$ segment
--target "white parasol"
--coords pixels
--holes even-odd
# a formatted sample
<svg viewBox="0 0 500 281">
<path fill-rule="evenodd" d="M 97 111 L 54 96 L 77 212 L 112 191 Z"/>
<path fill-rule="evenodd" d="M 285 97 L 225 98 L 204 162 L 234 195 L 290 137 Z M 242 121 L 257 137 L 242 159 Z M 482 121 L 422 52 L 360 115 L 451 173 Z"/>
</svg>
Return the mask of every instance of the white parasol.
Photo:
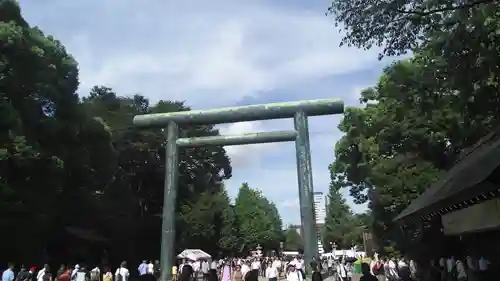
<svg viewBox="0 0 500 281">
<path fill-rule="evenodd" d="M 209 259 L 212 257 L 209 254 L 199 249 L 186 249 L 183 251 L 178 255 L 177 254 L 177 258 L 184 258 L 189 259 L 195 261 L 202 259 Z"/>
</svg>

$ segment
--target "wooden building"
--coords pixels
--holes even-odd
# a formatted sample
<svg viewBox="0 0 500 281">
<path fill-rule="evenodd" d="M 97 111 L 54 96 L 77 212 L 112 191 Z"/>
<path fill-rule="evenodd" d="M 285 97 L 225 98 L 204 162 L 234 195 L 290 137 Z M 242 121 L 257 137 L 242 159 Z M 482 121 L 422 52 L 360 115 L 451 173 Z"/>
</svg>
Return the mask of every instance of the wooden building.
<svg viewBox="0 0 500 281">
<path fill-rule="evenodd" d="M 430 187 L 397 216 L 395 220 L 401 223 L 402 229 L 409 230 L 415 241 L 424 248 L 428 248 L 427 254 L 437 257 L 477 254 L 491 256 L 491 260 L 500 258 L 500 243 L 497 242 L 500 237 L 500 128 L 482 139 L 472 147 L 466 150 L 454 165 L 440 180 Z"/>
</svg>

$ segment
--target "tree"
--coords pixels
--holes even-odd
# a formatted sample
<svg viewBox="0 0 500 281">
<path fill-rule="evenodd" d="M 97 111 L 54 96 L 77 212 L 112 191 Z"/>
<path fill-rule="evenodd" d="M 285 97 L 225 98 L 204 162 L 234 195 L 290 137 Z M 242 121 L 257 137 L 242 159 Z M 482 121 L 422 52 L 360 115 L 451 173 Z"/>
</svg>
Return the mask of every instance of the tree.
<svg viewBox="0 0 500 281">
<path fill-rule="evenodd" d="M 353 214 L 342 195 L 338 186 L 332 184 L 329 189 L 328 198 L 328 202 L 326 212 L 325 224 L 322 233 L 322 238 L 324 246 L 328 251 L 331 247 L 330 243 L 334 243 L 341 248 L 349 248 L 355 245 L 359 245 L 362 235 L 362 231 L 364 228 L 364 222 L 358 219 L 358 215 Z"/>
<path fill-rule="evenodd" d="M 45 252 L 55 261 L 68 262 L 81 260 L 98 262 L 97 258 L 106 247 L 117 259 L 128 258 L 131 262 L 139 256 L 158 257 L 164 174 L 164 136 L 161 130 L 140 131 L 134 128 L 131 123 L 133 115 L 146 113 L 190 110 L 180 102 L 162 101 L 152 107 L 144 96 L 121 97 L 105 86 L 94 87 L 86 98 L 80 100 L 76 92 L 78 85 L 78 69 L 76 61 L 67 53 L 63 45 L 52 37 L 44 35 L 39 29 L 30 27 L 21 15 L 19 7 L 15 1 L 1 0 L 0 5 L 1 49 L 2 53 L 0 73 L 0 128 L 0 197 L 0 225 L 7 230 L 14 227 L 22 220 L 38 226 L 29 232 L 14 232 L 6 238 L 10 243 L 0 246 L 0 251 L 13 260 L 32 263 L 46 262 Z M 212 222 L 218 221 L 223 213 L 199 214 L 188 207 L 206 205 L 211 201 L 197 196 L 204 193 L 210 195 L 214 202 L 220 202 L 220 181 L 231 177 L 231 169 L 227 155 L 221 146 L 199 149 L 187 149 L 180 152 L 181 171 L 178 206 L 179 218 L 189 218 L 193 223 L 201 220 L 194 215 L 213 218 Z M 219 134 L 212 126 L 185 126 L 180 129 L 183 136 Z M 207 245 L 215 245 L 222 234 L 213 231 L 203 238 Z M 178 227 L 178 236 L 195 239 L 196 234 L 189 233 L 189 228 Z M 94 248 L 93 254 L 82 249 Z M 180 210 L 189 210 L 194 213 L 188 214 Z M 177 243 L 177 247 L 184 247 L 184 243 Z M 148 241 L 139 244 L 131 241 Z M 100 235 L 87 235 L 92 232 Z"/>
<path fill-rule="evenodd" d="M 219 219 L 214 223 L 219 226 L 218 246 L 221 251 L 227 254 L 236 250 L 239 250 L 241 246 L 239 235 L 239 226 L 237 222 L 234 206 L 230 204 L 230 199 L 225 188 L 222 186 L 222 190 L 219 194 L 219 199 L 217 207 L 219 208 L 218 215 Z"/>
<path fill-rule="evenodd" d="M 301 236 L 296 230 L 296 229 L 290 227 L 285 230 L 283 236 L 284 236 L 284 240 L 283 247 L 285 251 L 299 251 L 297 252 L 303 251 L 304 247 L 304 245 L 303 240 Z"/>
<path fill-rule="evenodd" d="M 278 249 L 280 240 L 282 242 L 282 227 L 281 219 L 275 205 L 262 195 L 261 192 L 251 189 L 247 183 L 243 183 L 241 186 L 235 201 L 235 212 L 239 226 L 241 241 L 247 249 L 254 249 L 258 244 L 262 245 L 265 249 Z"/>
<path fill-rule="evenodd" d="M 412 102 L 420 108 L 435 108 L 433 101 L 448 103 L 448 108 L 454 112 L 459 122 L 453 122 L 451 127 L 466 146 L 470 146 L 492 129 L 499 121 L 500 81 L 497 66 L 500 61 L 496 54 L 499 50 L 500 36 L 498 32 L 500 24 L 500 8 L 497 0 L 484 0 L 468 2 L 452 1 L 443 2 L 429 1 L 410 1 L 392 0 L 374 4 L 367 0 L 354 1 L 334 0 L 328 11 L 335 17 L 336 24 L 347 32 L 342 43 L 363 48 L 375 46 L 384 46 L 384 55 L 395 55 L 411 51 L 415 54 L 413 69 L 418 70 L 413 76 L 418 80 L 412 80 L 411 85 L 420 92 L 420 102 Z"/>
<path fill-rule="evenodd" d="M 61 43 L 24 20 L 17 2 L 12 0 L 0 0 L 0 108 L 0 226 L 4 229 L 16 229 L 21 221 L 37 226 L 27 231 L 9 231 L 4 238 L 8 241 L 0 246 L 2 256 L 23 264 L 62 263 L 72 262 L 99 263 L 107 251 L 107 264 L 115 264 L 124 259 L 133 263 L 145 257 L 159 258 L 165 168 L 165 137 L 162 129 L 140 130 L 132 125 L 133 115 L 191 110 L 184 102 L 163 100 L 154 105 L 143 95 L 124 96 L 103 85 L 95 86 L 81 98 L 77 94 L 78 82 L 78 65 Z M 179 187 L 176 205 L 176 251 L 191 246 L 199 246 L 214 254 L 239 250 L 245 242 L 249 247 L 261 243 L 267 248 L 277 248 L 282 238 L 282 223 L 275 205 L 255 190 L 243 189 L 235 207 L 231 205 L 222 181 L 231 177 L 231 168 L 229 157 L 221 146 L 184 149 L 179 150 Z M 219 133 L 213 126 L 182 125 L 179 132 L 182 137 L 213 136 Z M 244 229 L 240 240 L 240 222 Z M 255 223 L 259 232 L 252 232 Z"/>
<path fill-rule="evenodd" d="M 146 97 L 138 95 L 131 97 L 120 97 L 109 88 L 102 86 L 95 86 L 83 103 L 89 115 L 102 120 L 113 133 L 113 142 L 118 154 L 119 169 L 115 173 L 115 180 L 101 199 L 106 207 L 106 212 L 112 214 L 110 236 L 118 241 L 147 240 L 159 241 L 163 198 L 164 160 L 164 134 L 160 129 L 152 130 L 136 130 L 131 123 L 133 116 L 137 114 L 190 110 L 180 102 L 161 101 L 152 107 Z M 180 149 L 180 174 L 177 207 L 177 234 L 176 247 L 179 251 L 187 247 L 202 246 L 209 252 L 218 252 L 218 243 L 221 229 L 216 222 L 221 220 L 222 210 L 218 208 L 221 204 L 224 191 L 218 181 L 230 177 L 231 171 L 227 155 L 222 147 L 206 147 L 198 149 Z M 136 248 L 132 247 L 127 248 L 122 246 L 112 252 L 126 256 L 159 256 L 159 249 L 152 246 Z M 184 126 L 179 129 L 182 136 L 199 136 L 214 135 L 218 133 L 212 126 Z M 121 223 L 130 228 L 125 236 L 122 232 Z M 123 205 L 130 206 L 123 210 Z M 122 190 L 126 186 L 126 193 Z"/>
<path fill-rule="evenodd" d="M 12 259 L 29 257 L 35 261 L 46 248 L 45 242 L 50 240 L 75 210 L 64 203 L 71 195 L 81 191 L 84 186 L 90 193 L 100 184 L 110 181 L 109 171 L 112 167 L 114 155 L 110 142 L 109 134 L 101 123 L 86 116 L 83 112 L 75 92 L 78 86 L 78 70 L 76 61 L 68 54 L 62 44 L 50 36 L 46 36 L 37 28 L 30 27 L 21 15 L 19 7 L 16 1 L 1 0 L 0 5 L 1 52 L 0 85 L 0 196 L 3 200 L 0 204 L 0 224 L 3 229 L 10 229 L 22 221 L 28 222 L 40 226 L 28 232 L 16 231 L 5 237 L 10 243 L 1 246 L 0 250 Z M 32 235 L 39 239 L 31 239 Z"/>
<path fill-rule="evenodd" d="M 348 1 L 344 0 L 333 0 L 327 12 L 335 18 L 336 26 L 347 33 L 341 43 L 356 47 L 369 49 L 373 46 L 384 46 L 383 55 L 399 55 L 415 49 L 429 41 L 429 35 L 442 32 L 454 28 L 471 15 L 489 17 L 497 15 L 498 9 L 498 0 L 482 0 L 467 2 L 451 0 L 443 2 L 428 0 L 421 1 L 409 0 L 395 0 L 374 2 L 369 0 Z"/>
<path fill-rule="evenodd" d="M 374 218 L 373 229 L 376 237 L 381 238 L 380 245 L 386 245 L 399 237 L 399 227 L 392 224 L 392 219 L 437 179 L 449 167 L 454 163 L 458 152 L 470 145 L 496 124 L 495 119 L 478 116 L 463 115 L 464 111 L 455 106 L 459 99 L 457 95 L 449 94 L 432 80 L 425 79 L 427 65 L 423 63 L 421 57 L 396 63 L 385 70 L 376 87 L 363 91 L 361 99 L 366 108 L 351 108 L 346 110 L 345 117 L 338 128 L 345 134 L 335 146 L 336 160 L 330 167 L 332 178 L 332 184 L 336 186 L 350 188 L 351 194 L 359 204 L 369 200 Z"/>
</svg>

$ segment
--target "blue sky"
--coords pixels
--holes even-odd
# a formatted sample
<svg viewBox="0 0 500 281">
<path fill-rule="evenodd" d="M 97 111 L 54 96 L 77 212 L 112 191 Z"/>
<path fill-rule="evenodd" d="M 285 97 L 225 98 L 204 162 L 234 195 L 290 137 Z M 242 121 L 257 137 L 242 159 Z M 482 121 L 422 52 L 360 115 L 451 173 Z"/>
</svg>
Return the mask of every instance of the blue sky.
<svg viewBox="0 0 500 281">
<path fill-rule="evenodd" d="M 92 86 L 98 84 L 110 86 L 123 95 L 142 93 L 154 101 L 162 99 L 186 100 L 187 104 L 196 109 L 320 98 L 341 98 L 348 105 L 358 105 L 359 91 L 375 83 L 385 64 L 377 61 L 378 50 L 363 51 L 353 48 L 338 48 L 341 33 L 334 29 L 332 19 L 325 16 L 329 1 L 281 0 L 224 1 L 110 0 L 22 0 L 21 4 L 24 16 L 32 24 L 61 40 L 80 65 L 81 83 L 80 93 L 84 94 Z M 265 195 L 276 203 L 286 224 L 300 222 L 294 143 L 271 144 L 227 147 L 233 163 L 233 178 L 226 182 L 230 195 L 234 197 L 241 183 L 246 181 L 253 187 L 262 190 Z M 327 192 L 329 181 L 328 165 L 334 160 L 333 146 L 341 135 L 336 128 L 342 116 L 310 117 L 310 131 L 315 191 Z M 233 134 L 294 128 L 291 120 L 238 123 L 220 127 L 224 134 Z M 346 190 L 345 195 L 355 211 L 362 211 L 367 207 L 353 204 Z"/>
</svg>

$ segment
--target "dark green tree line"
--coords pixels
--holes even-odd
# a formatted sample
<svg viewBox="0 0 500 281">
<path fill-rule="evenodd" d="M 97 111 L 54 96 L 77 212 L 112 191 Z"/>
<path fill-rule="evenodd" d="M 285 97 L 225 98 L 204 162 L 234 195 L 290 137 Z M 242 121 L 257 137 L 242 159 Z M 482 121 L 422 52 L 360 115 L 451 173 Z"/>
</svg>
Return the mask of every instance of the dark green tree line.
<svg viewBox="0 0 500 281">
<path fill-rule="evenodd" d="M 79 85 L 78 64 L 60 42 L 24 21 L 16 0 L 0 0 L 0 134 L 0 228 L 5 232 L 0 250 L 3 259 L 28 264 L 82 262 L 100 262 L 105 257 L 113 266 L 123 259 L 133 262 L 146 258 L 159 258 L 164 177 L 165 137 L 162 129 L 138 130 L 132 126 L 133 115 L 141 114 L 191 110 L 182 102 L 164 100 L 152 105 L 144 95 L 124 96 L 105 86 L 95 86 L 80 99 L 77 90 Z M 266 247 L 278 247 L 281 240 L 281 220 L 275 205 L 257 192 L 242 187 L 236 206 L 232 206 L 222 181 L 231 177 L 230 160 L 222 147 L 180 149 L 180 173 L 178 197 L 176 209 L 176 249 L 199 247 L 213 254 L 230 252 L 242 249 L 242 245 L 254 246 L 258 243 L 264 243 Z M 212 126 L 187 126 L 180 127 L 180 137 L 207 136 L 217 135 L 218 131 Z M 259 225 L 258 232 L 247 231 L 253 222 Z M 247 214 L 257 214 L 261 220 L 255 220 Z"/>
</svg>

